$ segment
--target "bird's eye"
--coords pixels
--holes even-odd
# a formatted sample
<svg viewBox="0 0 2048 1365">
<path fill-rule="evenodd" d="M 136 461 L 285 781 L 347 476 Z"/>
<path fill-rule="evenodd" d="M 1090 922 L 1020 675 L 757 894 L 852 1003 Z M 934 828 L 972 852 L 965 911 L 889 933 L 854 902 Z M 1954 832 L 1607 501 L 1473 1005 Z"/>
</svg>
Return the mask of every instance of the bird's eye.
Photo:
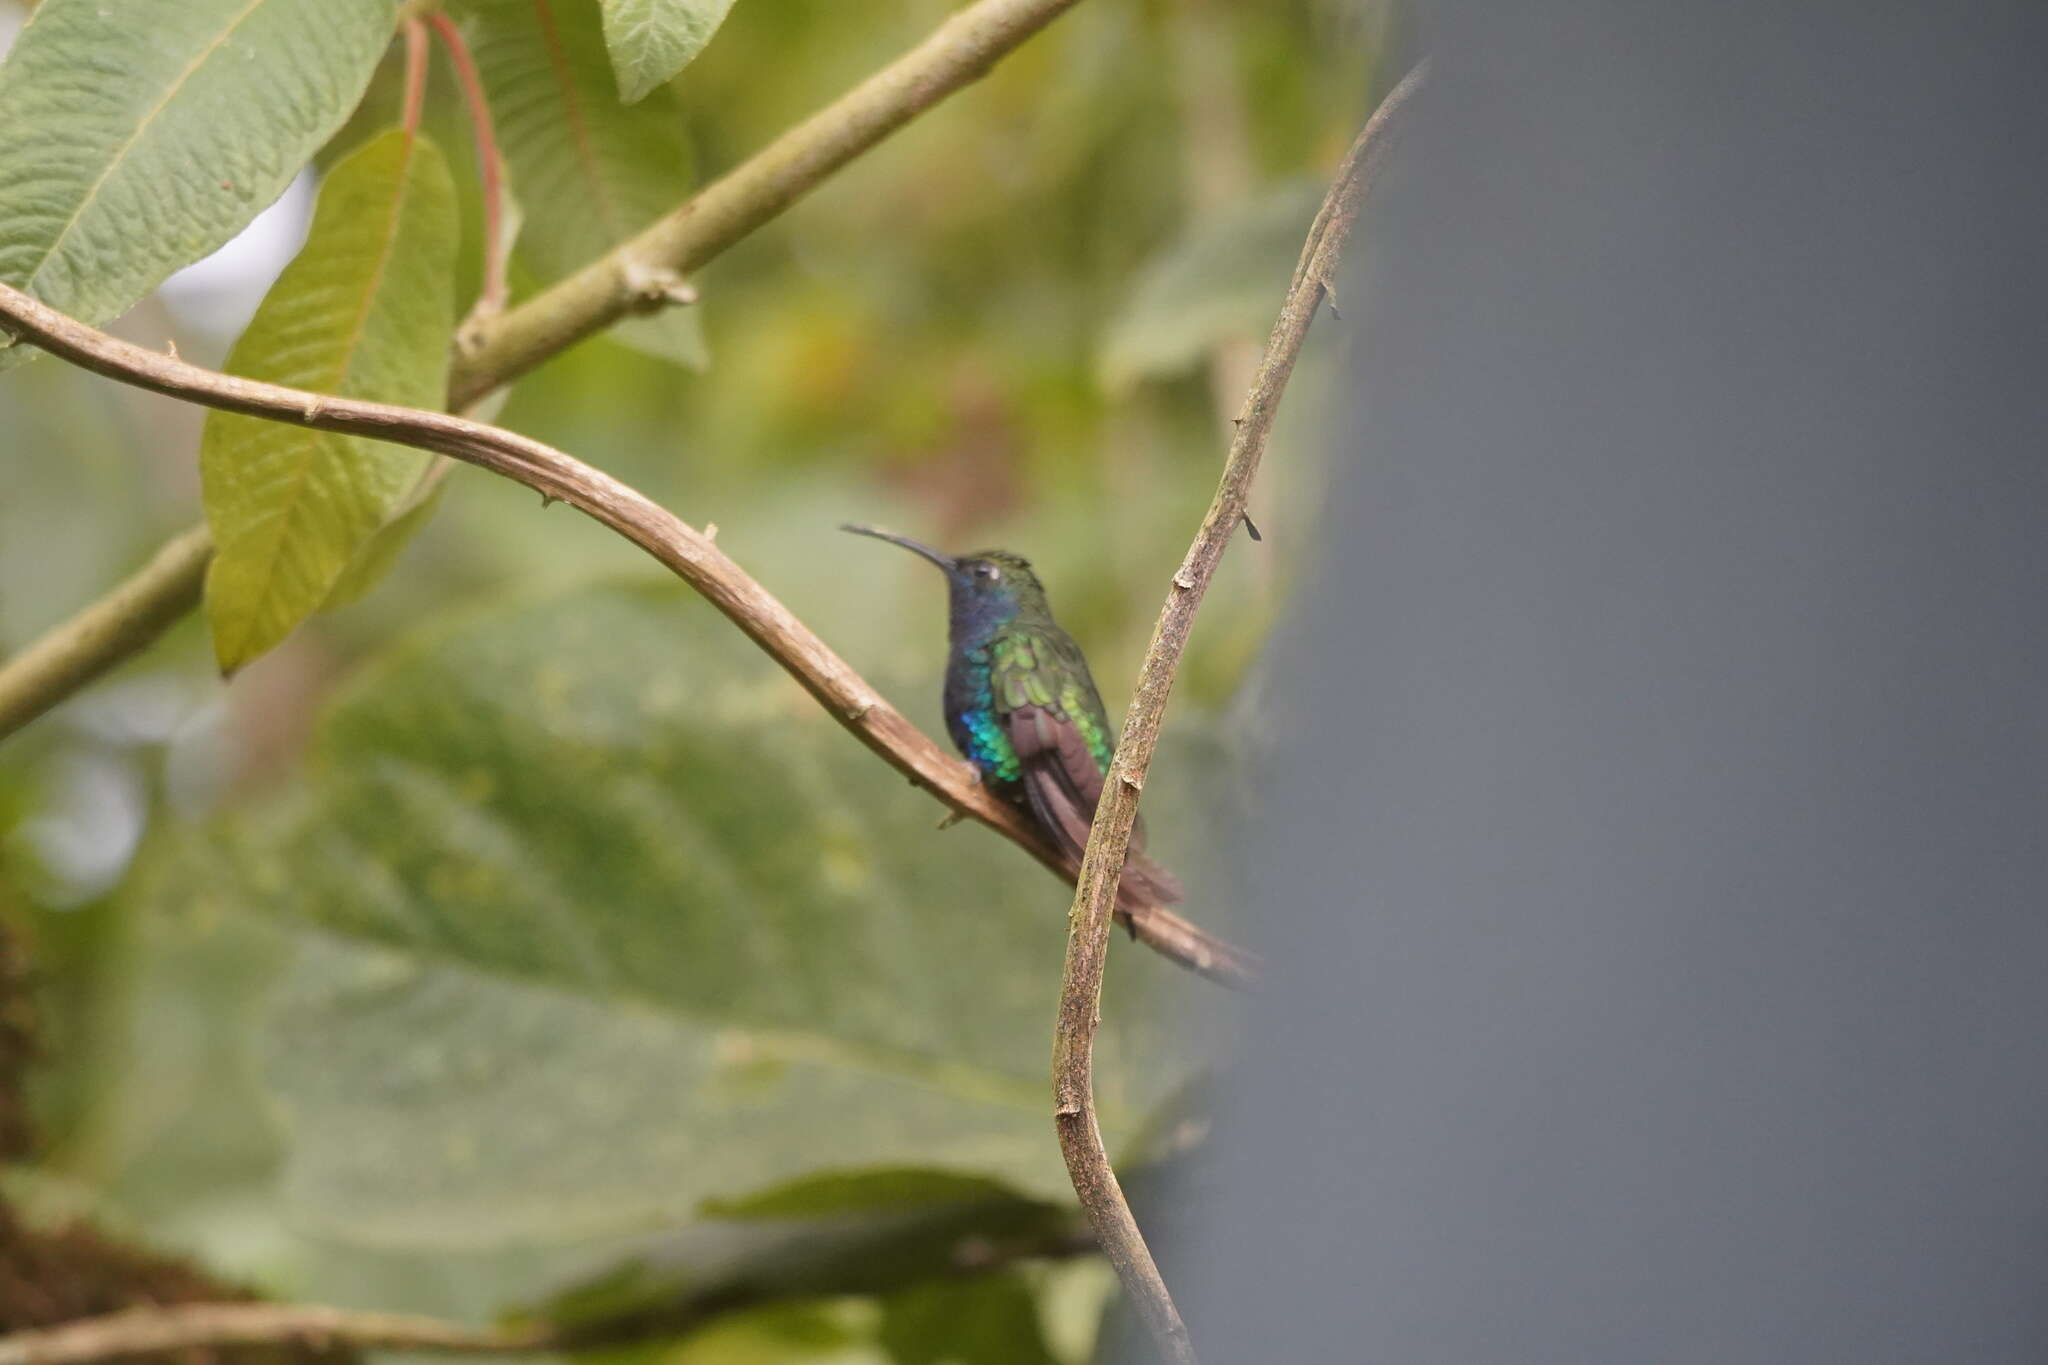
<svg viewBox="0 0 2048 1365">
<path fill-rule="evenodd" d="M 992 582 L 1000 579 L 1000 571 L 997 566 L 991 563 L 984 562 L 976 565 L 976 574 Z"/>
</svg>

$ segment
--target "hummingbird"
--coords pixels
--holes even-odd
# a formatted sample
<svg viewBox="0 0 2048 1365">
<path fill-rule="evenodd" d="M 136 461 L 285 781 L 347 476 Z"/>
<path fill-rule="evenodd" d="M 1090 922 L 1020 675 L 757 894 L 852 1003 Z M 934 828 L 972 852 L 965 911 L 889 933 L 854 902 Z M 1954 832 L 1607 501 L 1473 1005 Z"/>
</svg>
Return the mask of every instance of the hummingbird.
<svg viewBox="0 0 2048 1365">
<path fill-rule="evenodd" d="M 953 557 L 917 541 L 868 526 L 847 524 L 840 529 L 896 544 L 935 564 L 946 576 L 949 593 L 949 655 L 943 691 L 943 715 L 952 741 L 989 789 L 1021 810 L 1051 843 L 1077 865 L 1086 843 L 1117 739 L 1081 649 L 1052 616 L 1045 589 L 1027 561 L 1014 553 L 990 549 Z M 1170 873 L 1143 855 L 1143 822 L 1135 826 L 1118 896 L 1124 903 L 1166 905 L 1182 900 L 1182 887 Z"/>
</svg>

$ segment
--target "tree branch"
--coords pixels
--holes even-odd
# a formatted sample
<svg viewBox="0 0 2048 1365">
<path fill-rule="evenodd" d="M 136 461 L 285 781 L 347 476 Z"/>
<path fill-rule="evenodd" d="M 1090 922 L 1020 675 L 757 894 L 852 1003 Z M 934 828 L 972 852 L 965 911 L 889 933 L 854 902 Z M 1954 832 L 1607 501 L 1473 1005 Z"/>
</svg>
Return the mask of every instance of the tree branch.
<svg viewBox="0 0 2048 1365">
<path fill-rule="evenodd" d="M 14 1332 L 0 1338 L 0 1365 L 80 1365 L 134 1356 L 207 1347 L 266 1345 L 321 1346 L 337 1342 L 359 1347 L 466 1353 L 514 1352 L 547 1349 L 550 1340 L 544 1333 L 480 1331 L 424 1317 L 348 1311 L 322 1306 L 258 1303 L 221 1303 L 138 1308 L 46 1328 Z"/>
<path fill-rule="evenodd" d="M 979 0 L 949 17 L 917 46 L 720 178 L 632 239 L 521 305 L 466 329 L 451 373 L 449 407 L 458 410 L 632 311 L 665 305 L 666 290 L 649 286 L 695 270 L 795 203 L 816 186 L 915 117 L 988 72 L 999 61 L 1078 0 Z M 145 570 L 0 668 L 0 739 L 151 643 L 170 624 L 197 604 L 211 546 L 203 526 L 178 536 Z M 124 623 L 117 631 L 83 629 L 88 618 L 103 622 L 114 616 Z M 188 552 L 171 560 L 174 545 Z"/>
<path fill-rule="evenodd" d="M 965 763 L 943 752 L 711 540 L 629 486 L 541 442 L 461 416 L 317 394 L 225 375 L 113 338 L 0 283 L 0 327 L 85 369 L 159 394 L 298 426 L 363 436 L 432 451 L 490 470 L 575 507 L 631 541 L 697 589 L 872 751 L 955 810 L 1008 836 L 1052 869 L 1070 878 L 1074 869 L 1014 808 L 989 793 Z M 1226 983 L 1243 984 L 1255 970 L 1254 958 L 1163 908 L 1138 905 L 1117 908 L 1138 938 L 1175 961 Z"/>
<path fill-rule="evenodd" d="M 188 529 L 163 545 L 146 565 L 79 613 L 40 637 L 0 667 L 0 738 L 12 733 L 102 674 L 115 663 L 143 649 L 199 603 L 205 568 L 212 555 L 212 542 L 205 524 Z"/>
<path fill-rule="evenodd" d="M 1260 463 L 1277 408 L 1318 305 L 1324 297 L 1368 183 L 1381 162 L 1387 133 L 1425 74 L 1419 65 L 1390 92 L 1355 140 L 1314 223 L 1240 415 L 1217 492 L 1179 569 L 1174 574 L 1129 707 L 1086 847 L 1072 907 L 1054 1052 L 1055 1127 L 1076 1193 L 1131 1300 L 1165 1356 L 1178 1365 L 1192 1365 L 1195 1359 L 1188 1333 L 1123 1195 L 1099 1134 L 1092 1093 L 1092 1055 L 1114 907 L 1142 788 L 1168 698 L 1197 607 L 1244 512 L 1247 493 Z"/>
<path fill-rule="evenodd" d="M 607 1311 L 587 1321 L 547 1319 L 489 1330 L 412 1315 L 347 1310 L 317 1305 L 233 1302 L 139 1307 L 58 1325 L 0 1334 L 0 1365 L 89 1365 L 138 1356 L 246 1346 L 346 1346 L 364 1350 L 507 1354 L 543 1351 L 560 1354 L 614 1349 L 652 1340 L 681 1338 L 728 1315 L 776 1303 L 845 1294 L 874 1296 L 918 1283 L 961 1280 L 990 1275 L 1025 1262 L 1063 1260 L 1095 1253 L 1095 1241 L 1078 1218 L 1047 1206 L 1033 1225 L 991 1238 L 959 1218 L 959 1234 L 931 1251 L 906 1252 L 906 1238 L 931 1240 L 934 1228 L 903 1229 L 899 1221 L 841 1241 L 824 1240 L 822 1255 L 782 1255 L 773 1261 L 743 1261 L 724 1277 L 678 1287 L 674 1296 Z"/>
</svg>

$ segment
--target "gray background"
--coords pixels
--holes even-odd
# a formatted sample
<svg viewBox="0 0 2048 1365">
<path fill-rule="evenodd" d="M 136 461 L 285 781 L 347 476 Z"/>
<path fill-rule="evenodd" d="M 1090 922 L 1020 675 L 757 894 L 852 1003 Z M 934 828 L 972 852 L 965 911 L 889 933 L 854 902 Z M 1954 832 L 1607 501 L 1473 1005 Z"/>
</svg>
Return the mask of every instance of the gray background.
<svg viewBox="0 0 2048 1365">
<path fill-rule="evenodd" d="M 1436 78 L 1354 252 L 1342 321 L 1310 342 L 1351 335 L 1359 402 L 1340 438 L 1326 564 L 1272 661 L 1283 739 L 1243 867 L 1277 983 L 1256 1001 L 1195 1215 L 1149 1210 L 1208 1362 L 2042 1362 L 2048 1353 L 2048 309 L 2041 258 L 2048 241 L 2048 5 L 1439 3 L 1417 14 Z"/>
</svg>

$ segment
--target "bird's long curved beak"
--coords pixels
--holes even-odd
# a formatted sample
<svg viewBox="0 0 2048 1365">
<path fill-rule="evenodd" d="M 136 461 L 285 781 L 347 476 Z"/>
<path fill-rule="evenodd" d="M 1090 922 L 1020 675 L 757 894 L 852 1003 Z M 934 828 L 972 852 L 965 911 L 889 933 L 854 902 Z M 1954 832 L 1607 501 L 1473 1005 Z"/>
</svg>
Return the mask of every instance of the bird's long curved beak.
<svg viewBox="0 0 2048 1365">
<path fill-rule="evenodd" d="M 870 526 L 858 524 L 842 524 L 840 530 L 885 541 L 905 548 L 931 561 L 950 574 L 957 566 L 956 559 L 920 542 Z"/>
</svg>

